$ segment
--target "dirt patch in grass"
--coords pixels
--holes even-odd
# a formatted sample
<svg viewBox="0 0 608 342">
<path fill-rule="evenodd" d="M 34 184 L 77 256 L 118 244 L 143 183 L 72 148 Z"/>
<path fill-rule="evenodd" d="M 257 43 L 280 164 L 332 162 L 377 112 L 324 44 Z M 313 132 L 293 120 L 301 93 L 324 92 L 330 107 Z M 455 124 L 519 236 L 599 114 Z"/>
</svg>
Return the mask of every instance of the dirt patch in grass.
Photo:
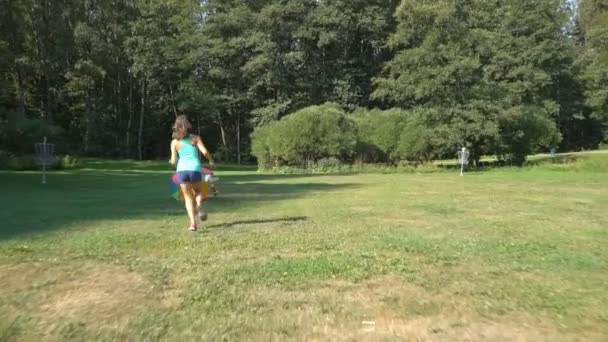
<svg viewBox="0 0 608 342">
<path fill-rule="evenodd" d="M 533 327 L 506 322 L 497 322 L 486 320 L 478 320 L 467 318 L 455 318 L 439 315 L 431 317 L 416 317 L 408 318 L 386 317 L 378 317 L 374 320 L 361 322 L 358 327 L 354 325 L 342 325 L 325 331 L 319 338 L 367 341 L 390 340 L 443 341 L 551 341 L 560 340 L 565 337 L 553 328 L 542 329 L 537 326 Z"/>
<path fill-rule="evenodd" d="M 357 284 L 343 281 L 334 281 L 326 282 L 321 286 L 306 290 L 289 291 L 278 289 L 257 289 L 249 294 L 248 304 L 257 307 L 266 315 L 265 325 L 271 321 L 278 326 L 258 326 L 256 331 L 289 331 L 287 337 L 297 340 L 304 339 L 309 341 L 322 340 L 363 340 L 367 341 L 390 340 L 455 341 L 477 341 L 481 340 L 504 341 L 551 341 L 567 339 L 586 339 L 599 340 L 601 336 L 565 335 L 554 323 L 524 314 L 488 318 L 476 313 L 473 304 L 461 299 L 431 292 L 397 277 L 385 277 L 375 281 Z M 268 315 L 273 315 L 276 319 L 268 320 Z"/>
<path fill-rule="evenodd" d="M 162 308 L 167 309 L 176 309 L 180 307 L 183 303 L 186 290 L 187 286 L 191 283 L 192 279 L 188 277 L 183 277 L 179 279 L 174 279 L 170 284 L 164 287 L 160 295 L 160 301 Z"/>
<path fill-rule="evenodd" d="M 117 324 L 121 325 L 127 322 L 129 317 L 142 308 L 146 301 L 146 294 L 150 289 L 150 284 L 140 275 L 134 272 L 130 272 L 119 267 L 104 265 L 95 265 L 75 274 L 68 281 L 52 285 L 51 295 L 44 302 L 42 306 L 43 312 L 58 317 L 73 319 L 92 324 Z"/>
<path fill-rule="evenodd" d="M 16 315 L 36 320 L 49 331 L 54 329 L 57 322 L 66 321 L 77 322 L 91 328 L 100 328 L 121 329 L 127 325 L 131 317 L 135 317 L 145 306 L 150 304 L 152 286 L 142 275 L 130 271 L 123 267 L 103 264 L 68 265 L 62 264 L 55 267 L 43 267 L 37 264 L 23 263 L 25 264 L 0 265 L 0 273 L 12 275 L 8 277 L 2 277 L 0 295 L 2 302 Z"/>
</svg>

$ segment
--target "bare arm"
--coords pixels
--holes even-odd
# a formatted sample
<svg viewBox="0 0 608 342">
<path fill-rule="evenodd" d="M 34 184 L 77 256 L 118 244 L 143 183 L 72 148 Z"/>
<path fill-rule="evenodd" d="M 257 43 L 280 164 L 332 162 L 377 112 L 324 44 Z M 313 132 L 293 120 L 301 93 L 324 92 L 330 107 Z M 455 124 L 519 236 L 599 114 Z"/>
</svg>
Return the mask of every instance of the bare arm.
<svg viewBox="0 0 608 342">
<path fill-rule="evenodd" d="M 177 142 L 176 140 L 172 140 L 170 148 L 171 149 L 171 153 L 170 164 L 172 165 L 176 165 L 177 161 Z"/>
<path fill-rule="evenodd" d="M 201 138 L 197 136 L 196 141 L 196 145 L 199 150 L 205 157 L 209 162 L 211 166 L 214 166 L 215 163 L 211 154 L 208 150 L 203 143 Z"/>
</svg>

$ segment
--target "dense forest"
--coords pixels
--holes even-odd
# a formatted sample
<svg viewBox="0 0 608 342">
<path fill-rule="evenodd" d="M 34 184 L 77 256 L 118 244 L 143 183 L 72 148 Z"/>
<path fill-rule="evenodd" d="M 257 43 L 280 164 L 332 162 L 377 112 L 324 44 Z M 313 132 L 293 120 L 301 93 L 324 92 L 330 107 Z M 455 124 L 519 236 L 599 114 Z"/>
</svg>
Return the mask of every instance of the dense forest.
<svg viewBox="0 0 608 342">
<path fill-rule="evenodd" d="M 226 162 L 299 163 L 330 157 L 348 161 L 417 161 L 452 156 L 460 146 L 469 146 L 474 160 L 489 153 L 519 162 L 529 153 L 554 148 L 565 151 L 597 148 L 607 137 L 608 123 L 608 0 L 292 0 L 0 0 L 0 155 L 31 155 L 34 143 L 47 135 L 61 153 L 100 157 L 150 159 L 167 157 L 171 125 L 176 115 L 185 113 L 219 160 Z"/>
</svg>

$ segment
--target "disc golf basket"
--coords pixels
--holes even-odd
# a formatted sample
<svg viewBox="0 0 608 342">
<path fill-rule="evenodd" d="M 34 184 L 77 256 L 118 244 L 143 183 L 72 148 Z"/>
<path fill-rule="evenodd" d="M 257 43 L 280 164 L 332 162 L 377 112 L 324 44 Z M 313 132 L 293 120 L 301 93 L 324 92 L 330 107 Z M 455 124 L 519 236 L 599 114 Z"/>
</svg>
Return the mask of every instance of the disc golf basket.
<svg viewBox="0 0 608 342">
<path fill-rule="evenodd" d="M 35 164 L 42 166 L 42 172 L 43 176 L 42 180 L 42 184 L 46 184 L 46 171 L 47 167 L 53 165 L 55 161 L 55 154 L 54 156 L 55 149 L 55 145 L 47 143 L 47 137 L 44 137 L 43 142 L 35 144 Z"/>
<path fill-rule="evenodd" d="M 458 156 L 458 162 L 461 166 L 460 171 L 460 176 L 464 176 L 464 166 L 469 164 L 469 160 L 470 152 L 464 147 L 459 151 L 457 152 Z"/>
</svg>

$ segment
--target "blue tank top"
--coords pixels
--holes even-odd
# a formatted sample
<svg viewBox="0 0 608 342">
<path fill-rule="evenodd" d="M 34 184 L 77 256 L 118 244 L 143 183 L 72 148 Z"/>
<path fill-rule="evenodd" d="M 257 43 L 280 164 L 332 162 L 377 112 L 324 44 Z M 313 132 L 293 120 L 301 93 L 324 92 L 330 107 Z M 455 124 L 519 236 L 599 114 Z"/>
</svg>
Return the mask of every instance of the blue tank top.
<svg viewBox="0 0 608 342">
<path fill-rule="evenodd" d="M 196 171 L 200 172 L 202 167 L 199 157 L 199 152 L 196 146 L 192 145 L 189 137 L 180 140 L 181 148 L 177 151 L 179 159 L 177 165 L 177 172 L 182 171 Z"/>
</svg>

